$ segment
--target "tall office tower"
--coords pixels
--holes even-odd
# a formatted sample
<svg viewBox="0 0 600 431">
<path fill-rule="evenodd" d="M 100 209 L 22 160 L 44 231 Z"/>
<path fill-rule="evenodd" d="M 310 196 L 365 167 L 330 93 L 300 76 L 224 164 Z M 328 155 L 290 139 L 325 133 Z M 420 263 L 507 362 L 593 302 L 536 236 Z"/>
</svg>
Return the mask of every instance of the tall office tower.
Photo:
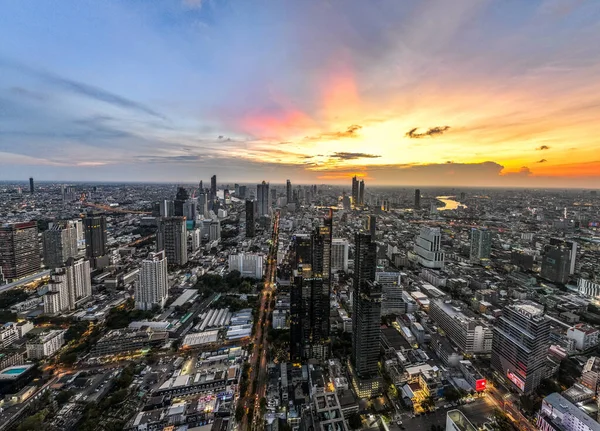
<svg viewBox="0 0 600 431">
<path fill-rule="evenodd" d="M 359 191 L 359 183 L 356 176 L 355 175 L 352 179 L 352 203 L 353 207 L 358 207 Z"/>
<path fill-rule="evenodd" d="M 355 391 L 361 396 L 370 396 L 381 386 L 377 376 L 377 364 L 380 345 L 380 327 L 382 292 L 381 286 L 375 282 L 376 256 L 376 245 L 370 234 L 359 232 L 355 234 L 354 288 L 352 321 L 353 321 L 351 362 L 353 367 Z"/>
<path fill-rule="evenodd" d="M 187 220 L 196 221 L 198 215 L 197 206 L 197 201 L 192 199 L 190 199 L 183 203 L 183 215 Z"/>
<path fill-rule="evenodd" d="M 214 175 L 211 177 L 210 196 L 210 200 L 214 202 L 216 200 L 217 196 L 217 179 L 216 175 Z"/>
<path fill-rule="evenodd" d="M 561 245 L 565 247 L 569 250 L 569 274 L 572 275 L 574 274 L 576 266 L 576 257 L 578 245 L 576 241 L 572 240 L 568 240 L 560 238 L 550 238 L 550 245 Z"/>
<path fill-rule="evenodd" d="M 396 314 L 406 314 L 406 304 L 403 298 L 403 289 L 401 283 L 401 274 L 398 272 L 384 272 L 380 271 L 375 273 L 375 280 L 381 285 L 383 301 L 382 304 L 382 315 Z"/>
<path fill-rule="evenodd" d="M 441 232 L 439 228 L 426 227 L 422 227 L 419 236 L 415 239 L 414 251 L 417 256 L 417 261 L 423 266 L 430 268 L 435 268 L 440 269 L 444 267 L 444 253 L 441 249 Z"/>
<path fill-rule="evenodd" d="M 208 214 L 207 198 L 207 194 L 205 190 L 201 189 L 198 191 L 197 204 L 197 213 L 202 217 L 206 217 Z"/>
<path fill-rule="evenodd" d="M 416 209 L 420 209 L 421 205 L 420 203 L 421 197 L 421 193 L 420 189 L 415 189 L 414 198 L 414 208 Z"/>
<path fill-rule="evenodd" d="M 247 198 L 246 197 L 247 190 L 247 186 L 243 185 L 240 185 L 239 187 L 239 191 L 238 198 L 243 199 Z"/>
<path fill-rule="evenodd" d="M 565 284 L 568 282 L 570 266 L 571 249 L 560 245 L 547 245 L 544 250 L 543 258 L 541 268 L 541 277 L 551 282 Z"/>
<path fill-rule="evenodd" d="M 184 217 L 184 203 L 189 200 L 189 195 L 187 191 L 184 187 L 179 187 L 174 201 L 174 217 Z"/>
<path fill-rule="evenodd" d="M 234 186 L 234 192 L 237 198 L 239 195 L 239 186 L 240 188 L 239 184 L 235 183 Z"/>
<path fill-rule="evenodd" d="M 386 199 L 381 201 L 381 211 L 385 212 L 389 212 L 390 208 L 390 205 L 389 200 Z"/>
<path fill-rule="evenodd" d="M 269 184 L 264 181 L 262 183 L 257 185 L 257 198 L 256 202 L 257 206 L 257 215 L 260 217 L 269 216 L 271 212 L 269 212 L 271 205 L 271 196 L 269 192 Z"/>
<path fill-rule="evenodd" d="M 485 228 L 481 229 L 476 228 L 472 228 L 471 231 L 470 259 L 472 261 L 478 261 L 482 259 L 489 259 L 491 252 L 491 244 L 492 240 L 491 235 L 491 231 Z"/>
<path fill-rule="evenodd" d="M 246 216 L 245 214 L 246 224 L 246 237 L 251 238 L 255 236 L 255 208 L 254 201 L 246 200 L 245 204 L 245 208 Z"/>
<path fill-rule="evenodd" d="M 466 196 L 465 192 L 461 192 L 460 195 L 460 201 L 463 202 L 464 202 L 464 201 L 466 197 Z"/>
<path fill-rule="evenodd" d="M 336 238 L 332 239 L 331 264 L 331 269 L 333 274 L 339 271 L 349 272 L 348 271 L 349 243 L 346 239 Z"/>
<path fill-rule="evenodd" d="M 77 232 L 74 223 L 70 222 L 60 222 L 53 225 L 46 231 L 42 233 L 42 237 L 44 261 L 46 268 L 57 268 L 61 266 L 71 257 L 77 256 Z"/>
<path fill-rule="evenodd" d="M 302 276 L 308 277 L 308 272 L 311 262 L 312 239 L 310 235 L 306 234 L 295 234 L 292 239 L 292 254 L 291 263 L 294 274 L 294 279 L 293 284 L 290 290 L 290 358 L 292 362 L 301 362 L 304 353 L 303 332 L 303 324 L 306 318 L 305 314 L 306 310 L 304 297 L 303 280 Z"/>
<path fill-rule="evenodd" d="M 286 193 L 287 203 L 292 203 L 293 201 L 293 194 L 291 181 L 288 179 L 286 182 Z"/>
<path fill-rule="evenodd" d="M 364 199 L 365 185 L 364 180 L 361 180 L 359 183 L 359 188 L 358 203 L 360 207 L 364 206 Z"/>
<path fill-rule="evenodd" d="M 172 217 L 159 219 L 157 234 L 157 251 L 164 251 L 169 265 L 184 265 L 188 262 L 187 245 L 186 221 L 184 217 Z"/>
<path fill-rule="evenodd" d="M 531 301 L 521 301 L 521 302 L 504 307 L 502 315 L 498 318 L 493 330 L 493 337 L 491 363 L 492 367 L 502 375 L 507 377 L 521 392 L 528 394 L 537 388 L 544 377 L 545 372 L 547 351 L 549 344 L 550 320 L 544 316 L 543 306 Z"/>
<path fill-rule="evenodd" d="M 30 194 L 34 194 L 35 190 L 34 189 L 34 180 L 31 176 L 29 179 L 30 193 Z"/>
<path fill-rule="evenodd" d="M 69 309 L 75 309 L 78 303 L 92 295 L 91 276 L 91 268 L 89 260 L 82 258 L 77 259 L 71 256 L 66 262 L 63 268 L 58 270 L 65 272 L 67 276 L 68 293 Z"/>
<path fill-rule="evenodd" d="M 271 189 L 270 197 L 271 199 L 271 203 L 276 201 L 277 199 L 277 190 L 275 189 Z"/>
<path fill-rule="evenodd" d="M 199 185 L 199 191 L 203 191 L 204 190 L 203 186 L 203 182 L 204 181 L 200 180 Z"/>
<path fill-rule="evenodd" d="M 291 290 L 293 308 L 292 312 L 293 316 L 291 332 L 292 340 L 291 352 L 293 358 L 310 359 L 326 359 L 329 355 L 330 348 L 329 337 L 329 309 L 331 262 L 331 235 L 332 219 L 331 214 L 324 219 L 323 225 L 316 228 L 309 238 L 298 235 L 294 240 L 296 263 L 294 270 L 294 284 Z"/>
<path fill-rule="evenodd" d="M 168 260 L 163 250 L 158 252 L 149 254 L 148 258 L 143 260 L 139 276 L 139 281 L 136 287 L 135 294 L 135 307 L 140 310 L 151 310 L 156 306 L 163 308 L 168 297 L 168 287 L 167 264 Z"/>
<path fill-rule="evenodd" d="M 92 268 L 100 268 L 105 266 L 108 264 L 107 253 L 107 246 L 106 217 L 93 215 L 91 216 L 86 216 L 83 221 L 85 233 L 86 251 L 86 256 L 90 261 Z"/>
<path fill-rule="evenodd" d="M 164 201 L 160 202 L 159 215 L 161 217 L 172 217 L 174 214 L 174 202 L 171 200 L 162 200 Z"/>
<path fill-rule="evenodd" d="M 8 224 L 0 224 L 0 265 L 1 271 L 5 280 L 10 281 L 16 280 L 39 272 L 41 266 L 40 249 L 38 239 L 38 231 L 36 221 L 29 222 Z"/>
<path fill-rule="evenodd" d="M 367 217 L 366 224 L 366 228 L 371 236 L 374 241 L 376 237 L 376 219 L 377 219 L 375 215 L 370 215 Z"/>
</svg>

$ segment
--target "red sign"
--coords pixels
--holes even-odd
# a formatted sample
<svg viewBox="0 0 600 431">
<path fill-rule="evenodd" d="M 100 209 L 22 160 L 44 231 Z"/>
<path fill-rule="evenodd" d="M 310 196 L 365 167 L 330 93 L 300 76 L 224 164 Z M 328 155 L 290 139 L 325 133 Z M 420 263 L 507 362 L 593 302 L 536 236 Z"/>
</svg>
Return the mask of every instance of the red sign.
<svg viewBox="0 0 600 431">
<path fill-rule="evenodd" d="M 484 391 L 486 388 L 486 379 L 479 379 L 477 380 L 476 381 L 476 386 L 475 388 L 477 392 L 482 391 Z"/>
<path fill-rule="evenodd" d="M 509 370 L 507 370 L 507 377 L 522 391 L 524 391 L 525 383 L 524 381 L 519 378 L 516 374 Z"/>
</svg>

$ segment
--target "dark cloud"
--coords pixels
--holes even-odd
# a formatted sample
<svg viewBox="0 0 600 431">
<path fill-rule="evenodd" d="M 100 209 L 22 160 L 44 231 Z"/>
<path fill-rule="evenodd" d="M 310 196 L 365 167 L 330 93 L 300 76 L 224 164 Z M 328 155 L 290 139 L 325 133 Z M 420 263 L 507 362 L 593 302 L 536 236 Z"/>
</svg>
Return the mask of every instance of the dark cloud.
<svg viewBox="0 0 600 431">
<path fill-rule="evenodd" d="M 550 147 L 546 145 L 543 145 L 535 149 L 538 150 L 549 150 L 550 148 Z"/>
<path fill-rule="evenodd" d="M 546 159 L 542 159 L 536 162 L 537 163 L 544 163 L 548 161 Z"/>
<path fill-rule="evenodd" d="M 333 153 L 330 157 L 335 158 L 342 160 L 352 160 L 366 158 L 378 158 L 382 156 L 378 155 L 364 153 L 342 152 L 335 152 L 337 153 Z"/>
<path fill-rule="evenodd" d="M 406 136 L 412 139 L 416 139 L 423 138 L 428 136 L 432 137 L 436 135 L 440 135 L 450 129 L 450 126 L 437 126 L 435 127 L 429 128 L 426 132 L 420 133 L 417 132 L 418 128 L 414 128 L 407 132 L 405 136 Z"/>
<path fill-rule="evenodd" d="M 358 131 L 363 127 L 359 125 L 351 125 L 344 131 L 323 133 L 318 135 L 312 136 L 307 136 L 303 139 L 306 141 L 310 141 L 331 140 L 347 138 L 354 138 L 359 136 Z"/>
<path fill-rule="evenodd" d="M 39 69 L 35 69 L 27 66 L 0 58 L 0 67 L 6 67 L 28 75 L 32 76 L 53 86 L 60 89 L 99 101 L 107 103 L 121 108 L 135 111 L 166 120 L 165 116 L 150 108 L 144 105 L 108 91 L 101 88 L 90 85 L 63 77 Z"/>
</svg>

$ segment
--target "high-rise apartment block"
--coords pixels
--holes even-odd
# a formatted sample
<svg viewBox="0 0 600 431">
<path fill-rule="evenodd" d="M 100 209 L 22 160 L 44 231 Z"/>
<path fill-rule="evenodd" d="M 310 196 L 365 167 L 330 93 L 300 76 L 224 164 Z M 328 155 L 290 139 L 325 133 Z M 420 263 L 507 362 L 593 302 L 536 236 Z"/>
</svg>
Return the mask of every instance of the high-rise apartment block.
<svg viewBox="0 0 600 431">
<path fill-rule="evenodd" d="M 382 272 L 380 271 L 375 273 L 375 280 L 381 285 L 382 291 L 382 306 L 381 315 L 397 314 L 402 314 L 406 313 L 406 304 L 403 298 L 403 289 L 401 283 L 401 274 L 398 272 Z"/>
<path fill-rule="evenodd" d="M 557 246 L 563 246 L 569 250 L 569 274 L 572 275 L 575 273 L 576 265 L 576 258 L 578 246 L 577 242 L 573 240 L 569 240 L 561 238 L 550 238 L 550 245 Z"/>
<path fill-rule="evenodd" d="M 150 253 L 147 259 L 143 259 L 139 277 L 139 281 L 136 287 L 135 294 L 135 305 L 137 309 L 144 310 L 151 310 L 155 307 L 163 307 L 168 297 L 168 281 L 167 264 L 168 260 L 164 251 L 160 251 L 155 253 Z"/>
<path fill-rule="evenodd" d="M 39 272 L 41 265 L 40 249 L 39 245 L 37 223 L 34 221 L 30 222 L 5 224 L 0 225 L 0 272 L 5 280 L 9 281 L 13 281 Z"/>
<path fill-rule="evenodd" d="M 422 227 L 419 236 L 415 239 L 414 251 L 417 256 L 418 263 L 425 267 L 430 268 L 440 269 L 444 267 L 444 253 L 441 249 L 441 232 L 439 228 L 427 227 Z"/>
<path fill-rule="evenodd" d="M 444 332 L 449 340 L 453 342 L 463 354 L 489 354 L 492 350 L 492 346 L 493 330 L 486 322 L 478 318 L 467 309 L 459 307 L 459 305 L 438 299 L 430 300 L 430 308 L 429 315 L 439 326 Z"/>
<path fill-rule="evenodd" d="M 33 195 L 35 191 L 34 184 L 34 180 L 31 176 L 29 179 L 30 193 L 32 195 Z"/>
<path fill-rule="evenodd" d="M 269 191 L 269 184 L 264 181 L 262 183 L 257 185 L 257 198 L 256 202 L 257 208 L 257 215 L 260 217 L 265 217 L 270 215 L 271 202 L 271 195 Z"/>
<path fill-rule="evenodd" d="M 177 193 L 174 202 L 174 217 L 185 217 L 184 210 L 184 205 L 189 199 L 189 195 L 187 191 L 184 187 L 178 187 Z"/>
<path fill-rule="evenodd" d="M 100 268 L 106 266 L 108 263 L 107 252 L 108 254 L 107 245 L 106 217 L 102 216 L 92 215 L 84 218 L 83 222 L 85 234 L 86 252 L 86 256 L 90 261 L 93 268 Z"/>
<path fill-rule="evenodd" d="M 414 208 L 416 209 L 420 209 L 421 207 L 421 193 L 420 189 L 415 189 L 414 196 Z"/>
<path fill-rule="evenodd" d="M 476 228 L 471 229 L 470 261 L 478 261 L 482 259 L 489 259 L 491 252 L 491 233 L 488 229 Z"/>
<path fill-rule="evenodd" d="M 257 279 L 261 279 L 264 274 L 264 256 L 260 254 L 250 253 L 242 253 L 235 255 L 233 254 L 228 256 L 229 271 L 239 271 L 242 277 L 247 277 Z"/>
<path fill-rule="evenodd" d="M 333 273 L 340 271 L 348 272 L 349 245 L 349 242 L 345 239 L 337 238 L 332 239 L 331 264 L 331 269 Z"/>
<path fill-rule="evenodd" d="M 515 387 L 525 394 L 529 394 L 538 387 L 545 374 L 547 352 L 549 344 L 550 320 L 545 317 L 543 307 L 531 301 L 522 301 L 518 303 L 506 306 L 503 310 L 503 314 L 498 318 L 494 327 L 494 331 L 491 364 L 494 369 L 507 378 Z"/>
<path fill-rule="evenodd" d="M 157 251 L 164 251 L 169 265 L 176 265 L 180 266 L 184 265 L 188 262 L 186 220 L 184 217 L 171 217 L 169 218 L 163 218 L 159 220 L 157 234 Z"/>
<path fill-rule="evenodd" d="M 569 278 L 570 267 L 571 249 L 563 245 L 547 245 L 545 248 L 542 260 L 541 271 L 541 277 L 551 282 L 555 283 L 566 284 Z"/>
<path fill-rule="evenodd" d="M 44 297 L 44 312 L 48 314 L 55 314 L 69 310 L 75 309 L 79 303 L 92 295 L 91 278 L 91 268 L 89 260 L 82 258 L 77 259 L 70 257 L 63 266 L 54 270 L 50 283 L 48 285 L 48 292 Z"/>
<path fill-rule="evenodd" d="M 42 233 L 42 237 L 44 256 L 44 263 L 47 268 L 57 268 L 61 266 L 71 257 L 76 257 L 78 252 L 77 241 L 77 231 L 74 222 L 68 221 L 54 224 L 46 231 Z"/>
</svg>

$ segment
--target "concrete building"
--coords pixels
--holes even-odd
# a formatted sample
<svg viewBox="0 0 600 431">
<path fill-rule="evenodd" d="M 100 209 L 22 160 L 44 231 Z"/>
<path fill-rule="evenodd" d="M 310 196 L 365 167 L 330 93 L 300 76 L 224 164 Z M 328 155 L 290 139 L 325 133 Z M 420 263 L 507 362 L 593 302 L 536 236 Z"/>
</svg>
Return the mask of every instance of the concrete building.
<svg viewBox="0 0 600 431">
<path fill-rule="evenodd" d="M 219 241 L 221 238 L 221 225 L 220 220 L 212 220 L 209 227 L 209 240 L 211 243 L 215 241 Z"/>
<path fill-rule="evenodd" d="M 480 228 L 472 228 L 471 233 L 470 260 L 473 261 L 478 261 L 482 259 L 489 259 L 491 252 L 491 233 L 488 229 Z"/>
<path fill-rule="evenodd" d="M 246 238 L 253 238 L 255 235 L 255 205 L 254 201 L 246 200 L 245 205 L 245 209 L 246 231 Z"/>
<path fill-rule="evenodd" d="M 44 263 L 47 268 L 57 268 L 63 266 L 66 261 L 71 257 L 76 257 L 78 252 L 77 239 L 77 232 L 74 223 L 68 222 L 55 224 L 42 234 L 42 238 L 44 258 Z"/>
<path fill-rule="evenodd" d="M 86 256 L 90 261 L 92 268 L 102 268 L 108 265 L 107 233 L 106 217 L 93 215 L 94 216 L 88 216 L 83 219 L 83 223 L 85 235 L 86 252 Z"/>
<path fill-rule="evenodd" d="M 0 347 L 5 348 L 9 347 L 13 342 L 19 338 L 19 333 L 16 322 L 8 322 L 0 326 Z"/>
<path fill-rule="evenodd" d="M 567 330 L 567 338 L 574 340 L 575 348 L 580 351 L 585 351 L 594 347 L 599 344 L 599 337 L 600 331 L 595 328 L 585 324 L 577 324 Z"/>
<path fill-rule="evenodd" d="M 262 217 L 269 216 L 271 207 L 271 195 L 269 192 L 269 184 L 264 181 L 262 183 L 257 185 L 257 198 L 256 202 L 257 206 L 257 216 Z"/>
<path fill-rule="evenodd" d="M 406 313 L 406 305 L 403 298 L 403 289 L 401 283 L 401 274 L 398 272 L 375 272 L 375 280 L 381 285 L 383 297 L 382 298 L 382 315 L 397 314 L 402 314 Z"/>
<path fill-rule="evenodd" d="M 235 255 L 229 255 L 228 261 L 229 265 L 229 271 L 239 271 L 242 277 L 248 277 L 256 279 L 261 279 L 264 274 L 264 256 L 260 254 L 248 253 L 242 253 Z"/>
<path fill-rule="evenodd" d="M 168 297 L 168 286 L 167 266 L 168 260 L 164 251 L 155 253 L 151 253 L 148 258 L 143 260 L 138 282 L 135 293 L 135 305 L 137 309 L 144 310 L 150 310 L 156 306 L 162 308 Z"/>
<path fill-rule="evenodd" d="M 477 431 L 477 430 L 460 410 L 451 410 L 447 412 L 446 425 L 445 431 Z"/>
<path fill-rule="evenodd" d="M 541 270 L 541 277 L 551 282 L 556 283 L 565 284 L 568 282 L 570 267 L 570 262 L 571 250 L 565 246 L 557 245 L 547 245 L 545 249 L 542 261 Z"/>
<path fill-rule="evenodd" d="M 41 267 L 40 249 L 39 245 L 37 223 L 33 220 L 32 222 L 0 224 L 0 271 L 5 281 L 10 282 L 38 273 Z"/>
<path fill-rule="evenodd" d="M 30 359 L 42 359 L 51 356 L 63 346 L 64 342 L 64 336 L 65 330 L 51 330 L 40 334 L 35 338 L 27 342 L 26 346 L 27 352 L 27 357 Z"/>
<path fill-rule="evenodd" d="M 430 301 L 430 308 L 429 315 L 439 326 L 446 334 L 447 338 L 453 342 L 463 354 L 489 354 L 492 350 L 492 341 L 493 333 L 491 328 L 484 321 L 469 315 L 469 312 L 460 308 L 451 302 L 439 299 Z"/>
<path fill-rule="evenodd" d="M 435 268 L 440 269 L 444 267 L 444 253 L 441 249 L 441 232 L 439 228 L 426 227 L 422 227 L 419 236 L 415 239 L 414 251 L 416 254 L 418 263 L 427 268 Z"/>
<path fill-rule="evenodd" d="M 494 333 L 491 362 L 492 367 L 502 375 L 523 393 L 528 394 L 537 388 L 545 376 L 547 351 L 549 346 L 550 320 L 545 317 L 543 307 L 531 301 L 523 301 L 504 307 L 502 315 L 498 318 L 494 327 Z"/>
<path fill-rule="evenodd" d="M 589 416 L 585 412 L 558 393 L 553 393 L 544 398 L 542 405 L 537 418 L 537 426 L 539 430 L 544 431 L 600 431 L 600 424 Z"/>
<path fill-rule="evenodd" d="M 157 251 L 164 251 L 169 265 L 176 265 L 180 266 L 184 265 L 188 262 L 187 245 L 187 240 L 186 219 L 183 217 L 160 218 L 157 233 Z"/>
<path fill-rule="evenodd" d="M 580 278 L 578 281 L 578 291 L 581 295 L 592 298 L 600 298 L 600 283 L 595 282 L 587 279 Z"/>
<path fill-rule="evenodd" d="M 332 239 L 331 260 L 331 269 L 333 274 L 339 271 L 349 272 L 348 271 L 349 243 L 346 239 L 336 238 Z"/>
<path fill-rule="evenodd" d="M 562 246 L 566 248 L 569 252 L 569 274 L 572 275 L 575 273 L 576 263 L 576 259 L 578 244 L 576 241 L 559 238 L 550 238 L 550 245 L 557 246 Z"/>
</svg>

